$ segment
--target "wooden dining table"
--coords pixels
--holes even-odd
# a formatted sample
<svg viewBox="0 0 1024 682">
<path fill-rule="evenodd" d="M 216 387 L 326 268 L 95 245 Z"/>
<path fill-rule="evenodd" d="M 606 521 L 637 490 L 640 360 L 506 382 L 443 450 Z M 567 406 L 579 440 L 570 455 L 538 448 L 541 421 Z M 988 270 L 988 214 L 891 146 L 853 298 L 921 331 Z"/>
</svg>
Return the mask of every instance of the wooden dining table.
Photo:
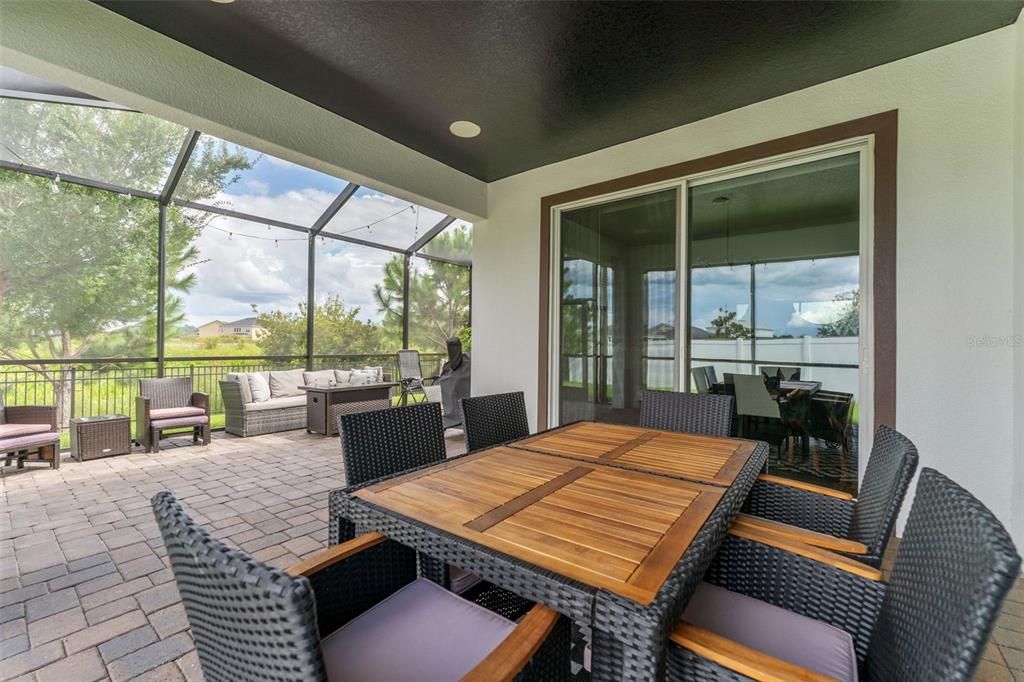
<svg viewBox="0 0 1024 682">
<path fill-rule="evenodd" d="M 615 622 L 657 622 L 657 612 L 690 595 L 675 590 L 693 589 L 699 576 L 678 575 L 698 571 L 702 575 L 767 458 L 767 445 L 758 442 L 665 432 L 637 427 L 578 422 L 523 439 L 373 482 L 349 492 L 346 514 L 361 528 L 382 533 L 425 554 L 472 571 L 493 584 L 550 607 L 583 624 L 612 631 L 617 645 L 653 656 L 649 641 L 634 641 L 633 627 L 620 631 Z M 594 645 L 594 666 L 628 665 L 612 675 L 637 679 L 648 674 L 642 655 L 624 657 L 621 651 L 607 652 Z"/>
</svg>

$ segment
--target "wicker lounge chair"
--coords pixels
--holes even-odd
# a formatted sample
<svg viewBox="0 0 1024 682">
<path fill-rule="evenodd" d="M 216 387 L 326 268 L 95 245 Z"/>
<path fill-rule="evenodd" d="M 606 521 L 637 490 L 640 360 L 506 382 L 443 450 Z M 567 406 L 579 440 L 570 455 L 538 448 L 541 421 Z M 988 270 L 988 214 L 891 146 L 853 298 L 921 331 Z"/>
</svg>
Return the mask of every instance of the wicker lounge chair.
<svg viewBox="0 0 1024 682">
<path fill-rule="evenodd" d="M 136 399 L 137 442 L 145 448 L 146 452 L 159 451 L 159 443 L 163 431 L 191 428 L 194 444 L 201 439 L 204 446 L 210 443 L 210 407 L 208 394 L 192 391 L 192 377 L 173 377 L 175 378 L 139 379 L 139 394 Z"/>
<path fill-rule="evenodd" d="M 682 392 L 643 391 L 641 399 L 641 425 L 648 428 L 723 437 L 730 437 L 733 418 L 733 396 L 704 393 L 695 394 Z"/>
<path fill-rule="evenodd" d="M 876 567 L 880 564 L 911 480 L 919 463 L 917 449 L 911 441 L 895 430 L 883 425 L 876 430 L 871 453 L 859 495 L 856 499 L 842 492 L 773 476 L 760 476 L 745 503 L 742 512 L 768 520 L 761 524 L 762 528 L 774 524 L 777 531 L 786 532 L 779 524 L 799 527 L 822 535 L 816 538 L 809 534 L 802 534 L 802 541 L 835 550 L 843 548 L 858 560 Z M 854 542 L 835 545 L 836 537 Z"/>
<path fill-rule="evenodd" d="M 60 468 L 60 434 L 56 419 L 56 408 L 51 406 L 27 406 L 5 407 L 3 393 L 0 391 L 0 456 L 4 457 L 5 467 L 15 460 L 18 468 L 23 468 L 25 459 L 36 452 L 42 460 L 48 461 L 53 469 Z"/>
<path fill-rule="evenodd" d="M 153 498 L 152 505 L 191 628 L 204 678 L 209 682 L 244 680 L 314 681 L 341 680 L 423 680 L 566 679 L 568 672 L 567 620 L 546 607 L 536 606 L 518 624 L 470 603 L 424 578 L 417 579 L 415 552 L 372 532 L 324 551 L 282 572 L 225 545 L 191 520 L 171 493 L 163 491 Z"/>
<path fill-rule="evenodd" d="M 460 402 L 463 418 L 463 426 L 466 438 L 467 451 L 472 452 L 531 435 L 530 432 L 523 391 L 463 398 Z"/>
<path fill-rule="evenodd" d="M 672 635 L 668 659 L 668 680 L 821 679 L 813 674 L 842 679 L 885 680 L 971 680 L 1006 595 L 1018 578 L 1021 560 L 1002 524 L 974 496 L 936 471 L 923 469 L 915 498 L 888 583 L 881 581 L 881 572 L 837 554 L 756 534 L 729 535 Z"/>
</svg>

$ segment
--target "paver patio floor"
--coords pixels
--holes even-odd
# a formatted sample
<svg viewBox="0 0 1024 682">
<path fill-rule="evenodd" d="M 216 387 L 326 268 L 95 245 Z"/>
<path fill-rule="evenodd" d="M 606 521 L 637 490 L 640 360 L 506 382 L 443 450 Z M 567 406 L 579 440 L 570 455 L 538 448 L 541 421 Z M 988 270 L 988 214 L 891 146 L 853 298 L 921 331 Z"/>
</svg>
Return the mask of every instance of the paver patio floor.
<svg viewBox="0 0 1024 682">
<path fill-rule="evenodd" d="M 196 519 L 220 537 L 270 564 L 285 567 L 326 546 L 328 491 L 345 485 L 338 440 L 295 431 L 243 439 L 216 433 L 209 447 L 194 447 L 185 439 L 155 455 L 137 454 L 79 463 L 66 458 L 56 472 L 31 463 L 22 471 L 6 468 L 0 489 L 0 679 L 72 682 L 100 680 L 200 680 L 201 675 L 186 621 L 149 505 L 150 496 L 166 488 L 182 499 Z M 978 679 L 1024 682 L 1024 585 L 1013 590 L 979 671 Z M 448 439 L 449 454 L 463 451 L 465 443 L 460 435 Z"/>
<path fill-rule="evenodd" d="M 302 430 L 242 439 L 218 432 L 209 447 L 191 446 L 190 438 L 173 439 L 157 454 L 140 453 L 79 463 L 64 457 L 60 470 L 47 470 L 42 463 L 27 463 L 25 471 L 7 467 L 0 487 L 0 679 L 55 681 L 202 679 L 187 624 L 148 500 L 160 490 L 170 490 L 183 501 L 196 520 L 208 527 L 218 537 L 275 566 L 288 566 L 326 546 L 329 491 L 345 485 L 338 439 L 306 434 Z M 462 452 L 464 440 L 458 431 L 450 431 L 449 453 Z"/>
</svg>

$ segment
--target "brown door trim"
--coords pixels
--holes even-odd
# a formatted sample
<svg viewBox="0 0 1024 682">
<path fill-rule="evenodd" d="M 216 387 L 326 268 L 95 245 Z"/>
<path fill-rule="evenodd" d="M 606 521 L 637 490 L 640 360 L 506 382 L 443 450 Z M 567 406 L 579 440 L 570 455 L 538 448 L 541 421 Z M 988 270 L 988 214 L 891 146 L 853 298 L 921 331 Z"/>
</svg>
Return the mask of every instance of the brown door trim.
<svg viewBox="0 0 1024 682">
<path fill-rule="evenodd" d="M 896 261 L 897 197 L 896 190 L 898 111 L 893 110 L 692 160 L 645 171 L 542 197 L 540 229 L 540 300 L 538 374 L 538 429 L 548 428 L 548 387 L 551 211 L 555 206 L 778 155 L 868 135 L 874 135 L 874 248 L 873 263 L 874 369 L 874 406 L 875 424 L 895 425 L 896 399 Z"/>
</svg>

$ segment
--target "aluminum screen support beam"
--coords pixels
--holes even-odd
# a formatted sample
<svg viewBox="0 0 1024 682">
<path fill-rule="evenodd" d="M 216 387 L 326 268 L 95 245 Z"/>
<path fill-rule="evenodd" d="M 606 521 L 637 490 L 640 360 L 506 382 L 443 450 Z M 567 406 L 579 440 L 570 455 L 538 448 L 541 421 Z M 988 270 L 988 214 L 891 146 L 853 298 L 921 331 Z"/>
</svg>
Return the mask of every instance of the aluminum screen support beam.
<svg viewBox="0 0 1024 682">
<path fill-rule="evenodd" d="M 167 216 L 167 205 L 161 202 L 158 206 L 158 269 L 156 337 L 157 377 L 163 377 L 164 373 L 166 322 L 165 308 L 166 300 L 166 288 L 167 232 L 166 228 Z"/>
<path fill-rule="evenodd" d="M 315 289 L 315 273 L 316 255 L 315 246 L 317 237 L 316 233 L 310 233 L 308 240 L 307 267 L 306 343 L 306 371 L 313 371 L 314 347 Z"/>
<path fill-rule="evenodd" d="M 186 134 L 181 147 L 165 182 L 163 189 L 160 194 L 160 204 L 164 206 L 168 205 L 186 168 L 200 135 L 198 131 L 189 128 Z"/>
<path fill-rule="evenodd" d="M 417 252 L 425 245 L 456 220 L 454 216 L 445 216 L 407 249 L 406 253 L 411 254 Z"/>
<path fill-rule="evenodd" d="M 408 253 L 404 255 L 403 266 L 403 301 L 402 324 L 402 345 L 403 349 L 408 349 L 410 341 L 409 334 L 409 321 L 410 307 L 409 303 L 410 281 L 410 264 L 411 258 Z"/>
<path fill-rule="evenodd" d="M 336 198 L 332 202 L 324 212 L 315 222 L 311 228 L 311 233 L 315 236 L 319 234 L 327 224 L 350 199 L 360 187 L 358 184 L 350 182 Z"/>
</svg>

